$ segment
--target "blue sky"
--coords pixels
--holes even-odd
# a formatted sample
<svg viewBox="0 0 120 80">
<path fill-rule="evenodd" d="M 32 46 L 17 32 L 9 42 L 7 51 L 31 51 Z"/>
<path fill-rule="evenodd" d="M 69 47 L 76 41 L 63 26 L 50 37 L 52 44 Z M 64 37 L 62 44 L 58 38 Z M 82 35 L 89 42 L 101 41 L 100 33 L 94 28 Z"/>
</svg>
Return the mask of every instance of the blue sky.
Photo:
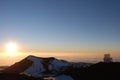
<svg viewBox="0 0 120 80">
<path fill-rule="evenodd" d="M 109 49 L 115 51 L 120 51 L 120 1 L 118 0 L 0 0 L 0 44 L 4 43 L 4 42 L 13 40 L 14 41 L 18 42 L 22 47 L 22 48 L 29 49 L 36 49 L 40 51 L 69 51 L 67 52 L 73 51 L 77 52 L 85 50 L 89 50 L 96 51 Z"/>
</svg>

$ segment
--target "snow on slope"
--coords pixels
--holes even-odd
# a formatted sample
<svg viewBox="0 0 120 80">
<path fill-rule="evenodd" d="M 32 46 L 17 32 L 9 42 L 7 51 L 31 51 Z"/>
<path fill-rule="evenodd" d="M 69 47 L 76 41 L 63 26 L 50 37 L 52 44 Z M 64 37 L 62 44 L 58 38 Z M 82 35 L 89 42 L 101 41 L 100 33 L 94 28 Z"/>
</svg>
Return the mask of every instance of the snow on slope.
<svg viewBox="0 0 120 80">
<path fill-rule="evenodd" d="M 45 76 L 49 75 L 51 73 L 45 74 L 43 73 L 47 72 L 52 71 L 50 72 L 58 71 L 58 72 L 62 70 L 59 70 L 63 67 L 68 66 L 70 66 L 70 63 L 55 59 L 56 58 L 41 58 L 33 56 L 28 56 L 27 59 L 33 61 L 33 64 L 27 69 L 23 72 L 22 73 L 22 74 L 26 74 L 30 76 L 38 77 Z M 52 73 L 51 75 L 53 75 Z"/>
<path fill-rule="evenodd" d="M 56 71 L 57 71 L 61 70 L 59 69 L 66 66 L 70 66 L 70 63 L 64 62 L 56 59 L 50 62 L 52 63 L 51 64 L 55 66 L 53 66 Z"/>
<path fill-rule="evenodd" d="M 38 77 L 42 76 L 39 74 L 44 71 L 45 71 L 45 69 L 42 63 L 42 59 L 31 56 L 30 57 L 29 55 L 28 60 L 34 61 L 33 62 L 32 66 L 31 66 L 26 70 L 22 73 L 24 73 L 37 77 Z"/>
</svg>

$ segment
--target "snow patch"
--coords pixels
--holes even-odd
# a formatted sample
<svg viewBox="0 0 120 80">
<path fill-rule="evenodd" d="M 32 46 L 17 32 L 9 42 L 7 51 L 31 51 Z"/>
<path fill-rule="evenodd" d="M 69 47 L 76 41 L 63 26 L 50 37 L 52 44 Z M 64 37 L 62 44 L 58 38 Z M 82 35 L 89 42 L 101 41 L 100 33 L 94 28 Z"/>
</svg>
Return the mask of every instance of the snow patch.
<svg viewBox="0 0 120 80">
<path fill-rule="evenodd" d="M 54 65 L 54 69 L 57 71 L 59 71 L 61 67 L 69 66 L 69 63 L 68 63 L 58 60 L 54 59 L 56 60 L 51 61 L 51 64 Z"/>
<path fill-rule="evenodd" d="M 32 67 L 31 65 L 27 70 L 26 69 L 23 73 L 27 74 L 31 74 L 31 76 L 40 77 L 41 76 L 40 73 L 45 71 L 45 69 L 42 63 L 42 59 L 41 59 L 34 57 L 31 56 L 26 59 L 33 61 Z"/>
</svg>

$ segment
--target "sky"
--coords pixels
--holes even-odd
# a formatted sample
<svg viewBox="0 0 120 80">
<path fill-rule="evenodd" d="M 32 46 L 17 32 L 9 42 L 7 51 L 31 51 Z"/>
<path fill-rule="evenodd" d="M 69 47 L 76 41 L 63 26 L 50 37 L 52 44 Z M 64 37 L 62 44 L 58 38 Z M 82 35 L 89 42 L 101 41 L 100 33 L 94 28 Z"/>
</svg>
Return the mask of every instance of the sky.
<svg viewBox="0 0 120 80">
<path fill-rule="evenodd" d="M 89 55 L 93 53 L 97 55 L 106 53 L 117 54 L 114 56 L 119 56 L 120 59 L 120 4 L 119 6 L 120 2 L 119 0 L 0 0 L 0 46 L 2 52 L 3 48 L 3 45 L 7 42 L 12 41 L 16 42 L 20 45 L 20 49 L 21 51 L 32 52 L 53 52 L 60 53 L 58 52 L 69 53 L 67 54 L 72 53 L 75 55 L 77 55 L 73 53 L 81 54 L 85 53 Z"/>
</svg>

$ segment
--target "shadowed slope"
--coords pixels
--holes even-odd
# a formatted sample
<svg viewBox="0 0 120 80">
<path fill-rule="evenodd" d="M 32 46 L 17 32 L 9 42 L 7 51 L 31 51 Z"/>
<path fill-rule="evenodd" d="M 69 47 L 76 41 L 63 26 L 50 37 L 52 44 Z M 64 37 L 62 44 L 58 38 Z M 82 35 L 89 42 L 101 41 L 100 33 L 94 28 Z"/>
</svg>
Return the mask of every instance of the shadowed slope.
<svg viewBox="0 0 120 80">
<path fill-rule="evenodd" d="M 16 63 L 2 71 L 5 73 L 20 73 L 27 69 L 27 68 L 33 64 L 33 61 L 29 60 L 26 58 L 21 61 Z"/>
</svg>

